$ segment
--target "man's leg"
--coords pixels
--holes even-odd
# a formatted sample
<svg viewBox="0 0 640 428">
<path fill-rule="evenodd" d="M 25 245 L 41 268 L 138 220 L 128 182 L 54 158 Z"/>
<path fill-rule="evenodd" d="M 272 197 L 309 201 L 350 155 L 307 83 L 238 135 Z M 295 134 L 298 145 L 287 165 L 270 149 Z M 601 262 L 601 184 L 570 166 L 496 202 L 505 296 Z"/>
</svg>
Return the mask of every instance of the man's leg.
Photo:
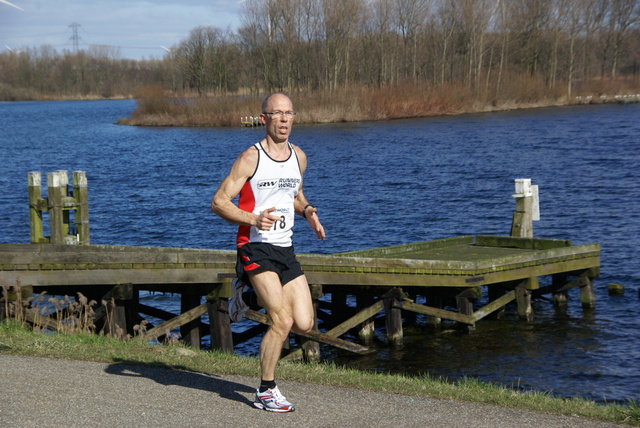
<svg viewBox="0 0 640 428">
<path fill-rule="evenodd" d="M 270 380 L 275 379 L 275 369 L 281 353 L 282 345 L 293 327 L 294 332 L 308 332 L 313 328 L 314 316 L 311 297 L 307 281 L 304 275 L 298 277 L 283 286 L 281 285 L 277 273 L 266 271 L 251 276 L 251 282 L 257 294 L 260 305 L 265 308 L 271 320 L 271 325 L 263 337 L 260 348 L 260 362 L 263 380 Z"/>
</svg>

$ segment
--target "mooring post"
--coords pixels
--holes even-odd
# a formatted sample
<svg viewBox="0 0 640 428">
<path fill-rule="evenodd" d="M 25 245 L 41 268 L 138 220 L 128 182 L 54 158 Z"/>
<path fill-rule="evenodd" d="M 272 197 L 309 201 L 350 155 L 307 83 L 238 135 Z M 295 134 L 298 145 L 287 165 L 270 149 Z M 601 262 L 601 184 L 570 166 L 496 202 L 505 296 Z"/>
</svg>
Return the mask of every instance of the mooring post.
<svg viewBox="0 0 640 428">
<path fill-rule="evenodd" d="M 66 187 L 68 183 L 68 178 L 59 171 L 55 171 L 47 174 L 48 209 L 49 213 L 50 235 L 50 243 L 55 244 L 63 244 L 65 234 L 63 212 L 63 197 L 66 192 Z"/>
<path fill-rule="evenodd" d="M 515 179 L 515 193 L 513 196 L 516 200 L 516 211 L 514 212 L 511 230 L 511 236 L 533 238 L 533 220 L 539 220 L 539 208 L 538 185 L 531 185 L 531 179 Z"/>
<path fill-rule="evenodd" d="M 41 194 L 41 172 L 28 172 L 28 186 L 29 208 L 30 230 L 30 243 L 41 243 L 46 241 L 44 237 L 42 216 L 43 202 Z"/>
<path fill-rule="evenodd" d="M 73 190 L 73 194 L 75 201 L 75 205 L 74 222 L 78 240 L 77 244 L 86 245 L 90 244 L 89 223 L 88 196 L 87 178 L 84 171 L 74 171 L 72 175 Z"/>
<path fill-rule="evenodd" d="M 512 195 L 516 200 L 516 208 L 513 217 L 510 236 L 514 237 L 529 238 L 533 238 L 533 221 L 540 220 L 538 185 L 531 185 L 531 179 L 523 179 L 515 179 L 515 194 Z M 528 278 L 527 288 L 531 290 L 539 288 L 539 282 L 537 277 Z"/>
</svg>

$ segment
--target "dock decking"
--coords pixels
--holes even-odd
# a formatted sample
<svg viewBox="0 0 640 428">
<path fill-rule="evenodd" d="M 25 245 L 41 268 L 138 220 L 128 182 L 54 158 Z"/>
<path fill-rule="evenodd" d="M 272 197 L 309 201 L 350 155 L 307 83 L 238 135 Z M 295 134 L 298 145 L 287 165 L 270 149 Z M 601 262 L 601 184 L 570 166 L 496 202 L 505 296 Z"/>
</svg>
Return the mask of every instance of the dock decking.
<svg viewBox="0 0 640 428">
<path fill-rule="evenodd" d="M 300 349 L 290 355 L 316 359 L 319 355 L 319 342 L 356 352 L 368 352 L 366 344 L 373 331 L 373 318 L 384 311 L 387 335 L 393 346 L 402 346 L 402 311 L 427 315 L 434 323 L 446 318 L 473 329 L 476 322 L 516 299 L 520 318 L 532 319 L 530 300 L 532 295 L 551 293 L 559 303 L 569 288 L 580 287 L 583 306 L 594 305 L 593 280 L 599 275 L 600 249 L 598 244 L 572 246 L 567 240 L 487 236 L 464 236 L 453 238 L 328 255 L 298 254 L 308 279 L 321 324 L 318 330 L 302 338 Z M 98 302 L 114 302 L 95 313 L 103 317 L 110 311 L 108 331 L 133 332 L 133 328 L 146 314 L 166 320 L 140 335 L 141 340 L 153 340 L 180 326 L 183 339 L 192 346 L 199 346 L 202 335 L 211 334 L 211 347 L 232 352 L 234 344 L 260 332 L 260 328 L 245 334 L 232 334 L 226 310 L 226 300 L 231 296 L 230 283 L 235 271 L 235 251 L 170 248 L 86 245 L 28 244 L 0 244 L 0 286 L 9 287 L 19 285 L 37 293 L 44 291 L 51 295 L 75 295 L 79 292 Z M 138 292 L 143 290 L 181 294 L 181 314 L 174 314 L 138 303 Z M 349 342 L 338 337 L 355 328 L 363 344 Z M 268 325 L 268 316 L 250 310 L 246 318 Z M 488 292 L 490 302 L 481 308 L 474 308 L 473 304 L 484 291 Z M 453 296 L 458 310 L 444 309 L 443 296 Z M 358 308 L 346 308 L 345 295 L 355 295 Z M 539 288 L 537 277 L 551 276 L 550 285 Z M 426 296 L 426 304 L 416 304 L 412 296 Z M 331 294 L 331 304 L 319 301 L 323 294 Z M 199 319 L 205 314 L 209 315 L 209 326 Z"/>
</svg>

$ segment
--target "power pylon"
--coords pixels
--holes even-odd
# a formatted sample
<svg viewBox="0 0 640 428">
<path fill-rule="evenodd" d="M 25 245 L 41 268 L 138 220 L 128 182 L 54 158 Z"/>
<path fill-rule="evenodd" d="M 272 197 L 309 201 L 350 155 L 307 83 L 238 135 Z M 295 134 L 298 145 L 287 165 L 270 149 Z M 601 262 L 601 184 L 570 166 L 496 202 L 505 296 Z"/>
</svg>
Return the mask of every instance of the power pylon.
<svg viewBox="0 0 640 428">
<path fill-rule="evenodd" d="M 82 26 L 81 25 L 76 23 L 69 24 L 69 28 L 72 28 L 73 33 L 70 39 L 73 43 L 73 49 L 75 54 L 77 54 L 79 49 L 79 43 L 78 28 Z"/>
</svg>

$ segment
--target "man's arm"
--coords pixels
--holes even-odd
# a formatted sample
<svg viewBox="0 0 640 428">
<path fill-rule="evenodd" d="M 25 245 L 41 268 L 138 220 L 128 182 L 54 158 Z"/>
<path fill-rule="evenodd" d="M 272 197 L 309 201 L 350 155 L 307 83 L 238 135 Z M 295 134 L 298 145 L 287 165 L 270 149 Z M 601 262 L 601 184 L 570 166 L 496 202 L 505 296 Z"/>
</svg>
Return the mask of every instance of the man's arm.
<svg viewBox="0 0 640 428">
<path fill-rule="evenodd" d="M 261 230 L 268 230 L 272 227 L 274 222 L 281 218 L 268 214 L 276 209 L 274 207 L 270 208 L 257 215 L 243 210 L 237 207 L 232 201 L 240 192 L 246 181 L 254 174 L 258 160 L 258 153 L 256 149 L 252 147 L 240 154 L 232 166 L 230 172 L 221 183 L 212 200 L 211 207 L 212 212 L 213 212 L 228 222 L 239 225 L 255 226 Z"/>
</svg>

